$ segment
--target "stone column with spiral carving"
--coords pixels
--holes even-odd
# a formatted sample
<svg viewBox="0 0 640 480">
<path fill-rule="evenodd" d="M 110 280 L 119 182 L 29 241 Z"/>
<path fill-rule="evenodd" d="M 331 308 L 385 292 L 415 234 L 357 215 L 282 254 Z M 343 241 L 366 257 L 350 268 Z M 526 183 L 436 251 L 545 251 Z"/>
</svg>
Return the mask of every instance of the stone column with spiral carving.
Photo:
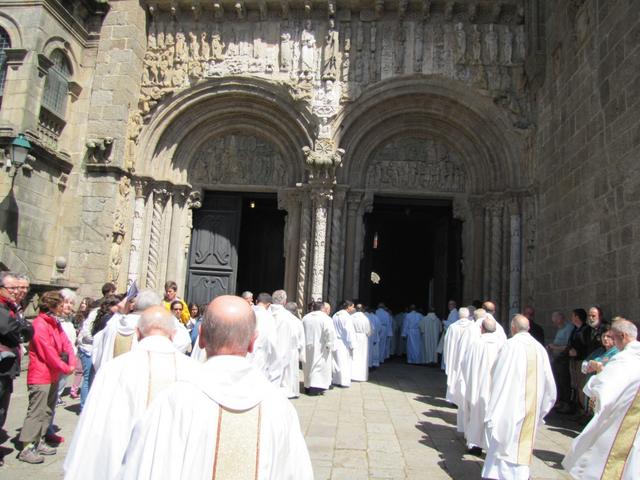
<svg viewBox="0 0 640 480">
<path fill-rule="evenodd" d="M 311 198 L 304 191 L 301 201 L 301 219 L 299 243 L 298 275 L 296 293 L 296 300 L 299 309 L 304 309 L 306 300 L 307 267 L 309 260 L 309 249 L 311 229 Z"/>
<path fill-rule="evenodd" d="M 335 192 L 332 206 L 331 227 L 331 245 L 330 250 L 329 279 L 329 301 L 334 304 L 339 301 L 338 296 L 342 292 L 339 292 L 339 281 L 342 271 L 344 249 L 342 244 L 343 232 L 343 212 L 346 196 L 346 192 L 343 188 Z"/>
<path fill-rule="evenodd" d="M 332 194 L 331 190 L 323 189 L 316 189 L 312 191 L 313 207 L 313 249 L 311 287 L 310 295 L 312 299 L 317 300 L 323 299 L 324 291 L 324 281 L 328 214 L 329 203 L 332 199 Z"/>
<path fill-rule="evenodd" d="M 158 271 L 161 251 L 162 233 L 161 231 L 164 209 L 167 196 L 167 191 L 164 189 L 154 189 L 152 198 L 153 206 L 151 223 L 150 228 L 149 249 L 148 256 L 146 282 L 146 287 L 150 289 L 157 289 Z"/>
<path fill-rule="evenodd" d="M 145 190 L 146 182 L 138 179 L 134 181 L 135 200 L 134 205 L 130 250 L 128 273 L 127 286 L 138 280 L 141 266 L 141 253 L 145 211 Z"/>
</svg>

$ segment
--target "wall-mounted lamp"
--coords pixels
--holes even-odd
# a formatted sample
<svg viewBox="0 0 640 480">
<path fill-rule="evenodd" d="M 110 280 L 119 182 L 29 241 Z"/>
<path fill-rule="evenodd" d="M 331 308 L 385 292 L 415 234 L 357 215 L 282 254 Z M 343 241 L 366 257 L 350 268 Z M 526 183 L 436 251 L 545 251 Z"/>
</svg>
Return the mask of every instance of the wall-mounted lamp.
<svg viewBox="0 0 640 480">
<path fill-rule="evenodd" d="M 250 201 L 250 204 L 249 205 L 251 209 L 254 209 L 256 205 L 255 202 L 256 201 Z"/>
<path fill-rule="evenodd" d="M 14 168 L 14 175 L 19 170 L 25 166 L 31 146 L 30 142 L 26 139 L 24 134 L 20 133 L 10 144 L 10 153 L 6 163 L 7 170 L 8 169 Z"/>
</svg>

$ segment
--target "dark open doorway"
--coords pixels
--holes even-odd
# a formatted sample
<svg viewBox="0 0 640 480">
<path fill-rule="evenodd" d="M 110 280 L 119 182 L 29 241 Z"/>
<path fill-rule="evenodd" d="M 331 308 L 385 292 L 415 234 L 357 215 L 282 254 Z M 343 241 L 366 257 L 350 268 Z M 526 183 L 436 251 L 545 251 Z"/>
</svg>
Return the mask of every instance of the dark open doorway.
<svg viewBox="0 0 640 480">
<path fill-rule="evenodd" d="M 461 237 L 461 223 L 452 217 L 451 201 L 439 200 L 375 197 L 373 211 L 365 216 L 365 235 L 364 256 L 361 264 L 360 285 L 360 299 L 369 304 L 386 303 L 394 312 L 414 303 L 425 310 L 431 304 L 440 316 L 445 313 L 447 300 L 451 298 L 460 300 L 462 296 L 462 285 L 461 262 L 462 258 Z"/>
<path fill-rule="evenodd" d="M 285 266 L 283 252 L 285 212 L 278 210 L 276 194 L 263 194 L 206 192 L 202 208 L 195 211 L 187 281 L 187 297 L 191 302 L 206 303 L 220 294 L 235 294 L 249 289 L 255 293 L 283 288 Z"/>
</svg>

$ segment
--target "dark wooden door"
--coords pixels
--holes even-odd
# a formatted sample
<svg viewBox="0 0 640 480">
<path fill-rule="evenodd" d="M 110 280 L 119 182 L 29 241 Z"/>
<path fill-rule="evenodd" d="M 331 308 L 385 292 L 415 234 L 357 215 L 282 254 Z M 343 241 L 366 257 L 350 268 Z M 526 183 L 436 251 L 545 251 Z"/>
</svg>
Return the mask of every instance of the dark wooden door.
<svg viewBox="0 0 640 480">
<path fill-rule="evenodd" d="M 202 209 L 196 210 L 194 217 L 194 224 L 189 259 L 189 268 L 187 282 L 187 298 L 189 302 L 201 304 L 207 303 L 219 295 L 235 293 L 236 286 L 238 259 L 238 245 L 241 216 L 241 196 L 206 194 Z"/>
</svg>

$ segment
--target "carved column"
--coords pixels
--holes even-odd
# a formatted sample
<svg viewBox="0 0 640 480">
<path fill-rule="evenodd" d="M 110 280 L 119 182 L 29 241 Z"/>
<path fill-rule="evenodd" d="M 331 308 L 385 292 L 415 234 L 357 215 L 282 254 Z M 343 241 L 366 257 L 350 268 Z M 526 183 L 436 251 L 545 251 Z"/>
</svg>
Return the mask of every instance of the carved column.
<svg viewBox="0 0 640 480">
<path fill-rule="evenodd" d="M 363 196 L 363 192 L 349 192 L 347 199 L 347 217 L 345 226 L 346 234 L 346 243 L 343 279 L 344 287 L 342 291 L 344 298 L 357 298 L 358 292 L 354 290 L 354 271 L 355 259 L 360 257 L 355 253 L 359 247 L 356 244 L 356 228 L 359 220 L 357 216 Z"/>
<path fill-rule="evenodd" d="M 298 268 L 298 261 L 300 245 L 300 229 L 301 225 L 300 218 L 301 212 L 300 195 L 298 191 L 282 189 L 278 191 L 277 197 L 278 203 L 278 209 L 286 211 L 284 234 L 284 239 L 283 252 L 285 259 L 285 268 L 284 289 L 292 300 L 296 299 Z"/>
<path fill-rule="evenodd" d="M 330 235 L 331 239 L 329 272 L 329 301 L 334 304 L 341 299 L 338 298 L 340 291 L 340 279 L 342 278 L 343 262 L 343 255 L 344 251 L 343 246 L 343 213 L 346 196 L 346 192 L 345 187 L 336 187 L 333 200 L 331 220 L 331 231 Z"/>
<path fill-rule="evenodd" d="M 491 218 L 491 244 L 490 249 L 491 253 L 490 257 L 491 261 L 490 268 L 490 298 L 499 301 L 500 297 L 501 276 L 502 266 L 503 234 L 503 208 L 500 201 L 494 203 L 489 207 Z"/>
<path fill-rule="evenodd" d="M 509 318 L 520 311 L 521 299 L 521 269 L 522 253 L 521 249 L 522 244 L 521 229 L 521 217 L 518 199 L 513 199 L 509 204 L 510 228 L 510 261 L 509 284 Z"/>
<path fill-rule="evenodd" d="M 300 310 L 306 308 L 306 295 L 307 267 L 309 260 L 309 248 L 311 229 L 311 199 L 306 190 L 302 195 L 300 207 L 300 229 L 298 259 L 298 269 L 296 291 L 296 301 Z"/>
<path fill-rule="evenodd" d="M 312 190 L 313 214 L 313 255 L 311 272 L 312 272 L 311 280 L 310 297 L 315 300 L 324 299 L 324 283 L 327 229 L 328 212 L 333 196 L 331 190 L 322 188 L 317 188 Z"/>
<path fill-rule="evenodd" d="M 146 283 L 145 281 L 146 288 L 152 289 L 156 289 L 158 285 L 159 271 L 159 266 L 161 251 L 163 218 L 164 208 L 168 192 L 164 189 L 157 188 L 152 191 L 152 216 L 150 228 L 149 246 L 147 266 Z"/>
<path fill-rule="evenodd" d="M 355 255 L 353 261 L 353 290 L 356 294 L 359 292 L 360 270 L 361 261 L 363 256 L 364 250 L 365 229 L 364 218 L 365 213 L 370 213 L 373 209 L 373 192 L 366 192 L 357 212 L 355 239 Z"/>
<path fill-rule="evenodd" d="M 135 198 L 130 249 L 127 287 L 138 280 L 141 266 L 142 239 L 143 235 L 145 208 L 145 190 L 146 182 L 138 179 L 134 181 Z"/>
</svg>

